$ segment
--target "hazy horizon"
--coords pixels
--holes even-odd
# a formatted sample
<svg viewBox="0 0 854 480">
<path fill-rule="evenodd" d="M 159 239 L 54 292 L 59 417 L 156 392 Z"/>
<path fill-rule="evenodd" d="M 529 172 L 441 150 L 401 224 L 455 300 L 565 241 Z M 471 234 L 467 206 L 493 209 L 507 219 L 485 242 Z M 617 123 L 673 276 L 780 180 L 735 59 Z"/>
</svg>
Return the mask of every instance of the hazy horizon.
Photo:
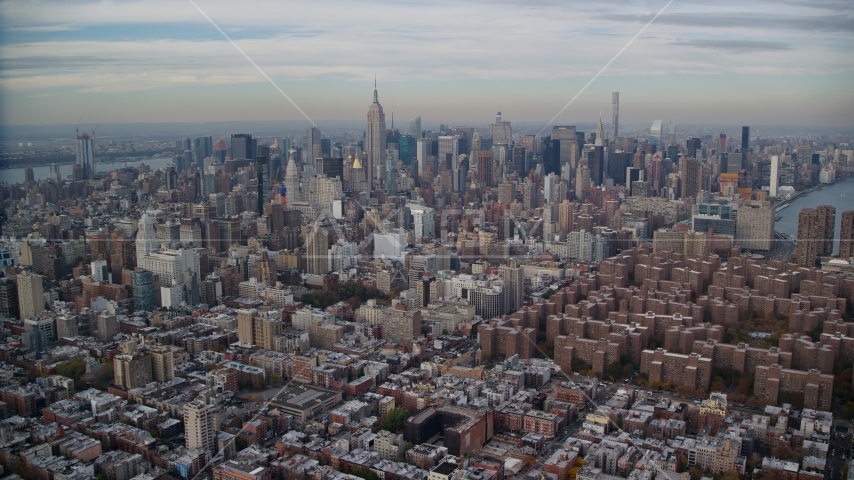
<svg viewBox="0 0 854 480">
<path fill-rule="evenodd" d="M 101 1 L 7 0 L 0 2 L 0 124 L 8 126 L 226 122 L 239 121 L 364 121 L 377 77 L 379 96 L 389 123 L 392 111 L 403 126 L 417 113 L 426 118 L 474 118 L 487 124 L 498 110 L 510 122 L 546 124 L 619 52 L 623 51 L 554 123 L 595 122 L 601 112 L 604 124 L 610 124 L 612 91 L 620 91 L 620 124 L 649 124 L 653 119 L 696 125 L 854 126 L 854 90 L 849 86 L 854 63 L 854 7 L 847 1 L 700 2 L 695 0 L 616 2 L 516 2 L 339 2 L 283 4 L 269 0 L 242 5 L 216 0 L 173 2 L 163 0 Z M 263 71 L 263 75 L 217 30 L 218 26 Z M 263 76 L 268 76 L 304 112 L 305 116 Z M 663 8 L 661 15 L 639 36 L 640 30 Z"/>
</svg>

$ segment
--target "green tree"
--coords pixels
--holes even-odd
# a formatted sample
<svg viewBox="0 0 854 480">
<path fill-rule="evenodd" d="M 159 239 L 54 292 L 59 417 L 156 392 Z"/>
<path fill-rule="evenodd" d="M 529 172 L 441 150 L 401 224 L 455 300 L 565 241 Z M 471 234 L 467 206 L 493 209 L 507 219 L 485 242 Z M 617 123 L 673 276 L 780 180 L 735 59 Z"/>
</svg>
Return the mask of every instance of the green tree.
<svg viewBox="0 0 854 480">
<path fill-rule="evenodd" d="M 74 380 L 75 384 L 75 388 L 81 388 L 85 385 L 79 385 L 81 377 L 86 371 L 85 359 L 81 357 L 77 357 L 58 364 L 54 370 L 55 374 L 63 376 Z"/>
<path fill-rule="evenodd" d="M 235 438 L 235 447 L 237 451 L 241 451 L 247 448 L 248 448 L 248 442 L 244 439 L 243 438 L 239 436 Z"/>
<path fill-rule="evenodd" d="M 380 429 L 395 433 L 403 429 L 404 421 L 411 415 L 410 412 L 404 409 L 394 409 L 387 414 L 380 420 L 379 425 Z"/>
<path fill-rule="evenodd" d="M 356 476 L 366 480 L 379 480 L 378 476 L 373 470 L 366 468 L 361 467 L 357 467 L 350 470 L 350 475 Z"/>
<path fill-rule="evenodd" d="M 700 480 L 703 476 L 703 472 L 699 465 L 695 464 L 688 470 L 691 480 Z"/>
</svg>

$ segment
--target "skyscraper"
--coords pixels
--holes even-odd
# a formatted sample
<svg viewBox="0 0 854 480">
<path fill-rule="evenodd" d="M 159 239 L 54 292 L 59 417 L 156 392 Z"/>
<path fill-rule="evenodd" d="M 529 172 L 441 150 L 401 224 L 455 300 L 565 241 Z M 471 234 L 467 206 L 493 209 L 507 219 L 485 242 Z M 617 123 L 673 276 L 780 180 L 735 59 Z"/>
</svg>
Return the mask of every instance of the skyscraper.
<svg viewBox="0 0 854 480">
<path fill-rule="evenodd" d="M 771 158 L 770 179 L 769 186 L 769 195 L 772 197 L 777 197 L 778 191 L 780 184 L 780 169 L 781 165 L 779 156 L 773 155 Z"/>
<path fill-rule="evenodd" d="M 142 266 L 142 258 L 151 253 L 159 250 L 159 243 L 158 243 L 154 224 L 147 212 L 144 212 L 139 222 L 139 228 L 136 239 L 136 248 L 137 266 Z"/>
<path fill-rule="evenodd" d="M 202 137 L 196 137 L 193 142 L 192 149 L 193 163 L 197 169 L 201 169 L 204 165 L 204 159 L 213 155 L 213 141 L 211 136 L 206 136 Z"/>
<path fill-rule="evenodd" d="M 306 248 L 307 260 L 307 273 L 321 275 L 326 275 L 329 271 L 328 250 L 329 252 L 328 233 L 324 228 L 318 228 L 308 235 Z"/>
<path fill-rule="evenodd" d="M 5 277 L 4 277 L 0 279 L 0 316 L 9 319 L 18 319 L 20 314 L 19 309 L 17 289 L 15 280 Z"/>
<path fill-rule="evenodd" d="M 313 160 L 322 157 L 321 132 L 319 128 L 315 127 L 308 127 L 307 131 L 306 144 L 307 151 L 311 156 L 309 160 Z"/>
<path fill-rule="evenodd" d="M 817 255 L 822 256 L 831 256 L 833 253 L 833 246 L 835 235 L 835 218 L 836 208 L 830 205 L 821 205 L 816 208 L 818 216 L 818 240 Z"/>
<path fill-rule="evenodd" d="M 95 172 L 94 147 L 93 139 L 86 133 L 77 137 L 77 149 L 76 164 L 80 166 L 81 170 L 81 175 L 83 180 L 90 180 L 94 178 Z"/>
<path fill-rule="evenodd" d="M 499 275 L 504 283 L 504 287 L 507 291 L 505 297 L 506 307 L 505 311 L 510 312 L 514 312 L 522 307 L 524 288 L 524 273 L 522 268 L 515 260 L 511 260 L 508 265 L 499 265 Z"/>
<path fill-rule="evenodd" d="M 839 257 L 843 259 L 848 259 L 854 257 L 854 210 L 842 212 L 840 236 L 839 235 L 840 240 Z"/>
<path fill-rule="evenodd" d="M 612 131 L 612 141 L 616 141 L 619 131 L 618 127 L 619 121 L 619 92 L 612 92 L 612 121 L 611 125 Z"/>
<path fill-rule="evenodd" d="M 297 202 L 300 201 L 300 181 L 299 172 L 293 149 L 291 148 L 285 172 L 285 177 L 284 182 L 286 189 L 286 195 L 288 204 L 293 205 L 293 202 Z"/>
<path fill-rule="evenodd" d="M 183 410 L 185 429 L 185 435 L 186 447 L 192 449 L 204 449 L 210 457 L 217 451 L 216 440 L 217 417 L 216 412 L 216 407 L 212 405 L 207 405 L 204 398 L 200 397 L 190 402 L 184 404 Z"/>
<path fill-rule="evenodd" d="M 489 124 L 489 132 L 493 139 L 493 145 L 497 145 L 501 144 L 510 146 L 512 139 L 512 131 L 510 122 L 501 120 L 501 112 L 497 112 L 495 124 Z"/>
<path fill-rule="evenodd" d="M 18 295 L 18 304 L 21 319 L 27 319 L 45 311 L 43 285 L 41 276 L 30 272 L 24 272 L 17 275 L 16 279 Z"/>
<path fill-rule="evenodd" d="M 696 198 L 697 193 L 702 189 L 703 169 L 702 164 L 694 158 L 690 157 L 683 157 L 681 161 L 681 198 L 684 200 Z"/>
<path fill-rule="evenodd" d="M 143 270 L 136 270 L 131 273 L 131 278 L 134 306 L 135 311 L 148 312 L 152 311 L 157 307 L 153 281 L 153 277 L 152 272 Z"/>
<path fill-rule="evenodd" d="M 652 124 L 650 128 L 650 133 L 649 138 L 649 142 L 656 146 L 656 151 L 660 151 L 662 145 L 663 135 L 663 120 L 655 120 Z M 690 152 L 688 155 L 693 156 L 693 152 Z"/>
<path fill-rule="evenodd" d="M 150 348 L 149 352 L 151 359 L 153 380 L 157 382 L 165 382 L 174 378 L 174 359 L 172 349 L 169 345 L 157 345 Z"/>
<path fill-rule="evenodd" d="M 566 164 L 570 164 L 572 173 L 577 167 L 577 162 L 579 155 L 579 146 L 577 132 L 575 126 L 553 126 L 552 130 L 551 139 L 559 141 L 559 155 L 561 167 Z"/>
<path fill-rule="evenodd" d="M 743 126 L 742 128 L 741 149 L 742 153 L 746 154 L 749 148 L 749 144 L 750 128 L 749 126 Z"/>
<path fill-rule="evenodd" d="M 803 208 L 799 214 L 797 240 L 796 259 L 796 263 L 803 267 L 815 267 L 818 248 L 818 230 L 818 214 L 816 210 L 811 208 Z"/>
<path fill-rule="evenodd" d="M 420 139 L 422 137 L 421 122 L 421 116 L 419 115 L 412 120 L 409 124 L 409 128 L 408 131 L 410 136 L 416 139 Z"/>
<path fill-rule="evenodd" d="M 383 109 L 378 100 L 378 95 L 375 81 L 375 87 L 373 95 L 373 103 L 371 104 L 367 115 L 365 145 L 367 174 L 369 179 L 377 178 L 377 168 L 383 164 L 386 147 L 387 134 Z"/>
<path fill-rule="evenodd" d="M 231 141 L 232 159 L 249 159 L 251 160 L 255 158 L 255 151 L 256 141 L 253 139 L 251 134 L 233 134 L 231 137 Z"/>
</svg>

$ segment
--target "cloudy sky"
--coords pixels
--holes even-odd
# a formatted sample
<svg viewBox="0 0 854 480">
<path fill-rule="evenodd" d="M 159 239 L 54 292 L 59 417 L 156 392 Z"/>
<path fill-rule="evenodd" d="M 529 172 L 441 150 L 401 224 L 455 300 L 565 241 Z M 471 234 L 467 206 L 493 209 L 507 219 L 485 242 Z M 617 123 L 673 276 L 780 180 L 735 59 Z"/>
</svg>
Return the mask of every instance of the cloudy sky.
<svg viewBox="0 0 854 480">
<path fill-rule="evenodd" d="M 548 122 L 620 49 L 627 48 L 558 119 L 562 122 L 593 122 L 602 110 L 606 125 L 610 118 L 610 91 L 621 91 L 621 121 L 645 123 L 657 117 L 677 123 L 824 125 L 854 125 L 854 4 L 849 0 L 778 0 L 722 1 L 674 0 L 636 41 L 628 43 L 669 0 L 634 1 L 494 0 L 285 1 L 277 0 L 126 0 L 0 0 L 0 118 L 4 125 L 253 120 L 299 120 L 305 117 L 206 19 L 205 13 L 313 120 L 362 120 L 371 99 L 374 76 L 378 79 L 380 102 L 402 122 L 418 113 L 435 122 L 489 121 L 497 110 L 513 122 Z"/>
</svg>

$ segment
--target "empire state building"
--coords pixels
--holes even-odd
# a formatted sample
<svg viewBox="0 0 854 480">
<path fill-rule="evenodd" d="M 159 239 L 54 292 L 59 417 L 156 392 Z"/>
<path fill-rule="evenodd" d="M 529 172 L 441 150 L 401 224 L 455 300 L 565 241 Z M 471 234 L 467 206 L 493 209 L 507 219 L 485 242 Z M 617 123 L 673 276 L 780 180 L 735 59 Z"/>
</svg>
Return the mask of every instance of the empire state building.
<svg viewBox="0 0 854 480">
<path fill-rule="evenodd" d="M 373 98 L 373 103 L 371 104 L 367 115 L 365 148 L 366 156 L 366 166 L 369 183 L 369 190 L 373 178 L 383 178 L 378 173 L 377 169 L 382 166 L 386 148 L 386 127 L 383 109 L 378 100 L 378 96 L 375 81 L 375 86 Z"/>
</svg>

